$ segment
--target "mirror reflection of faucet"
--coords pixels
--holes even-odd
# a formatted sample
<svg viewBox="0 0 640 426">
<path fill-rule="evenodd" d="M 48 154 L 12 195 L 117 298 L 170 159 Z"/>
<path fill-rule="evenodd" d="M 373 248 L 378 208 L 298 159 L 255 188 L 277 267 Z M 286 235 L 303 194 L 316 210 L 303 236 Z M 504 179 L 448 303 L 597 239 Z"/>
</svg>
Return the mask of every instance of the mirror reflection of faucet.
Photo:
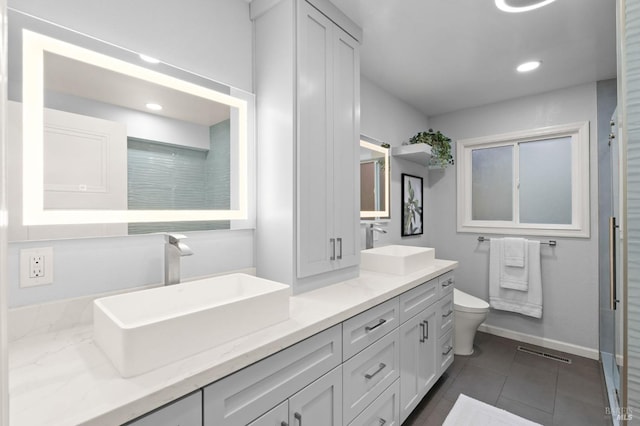
<svg viewBox="0 0 640 426">
<path fill-rule="evenodd" d="M 388 232 L 383 228 L 382 228 L 380 223 L 370 223 L 365 227 L 366 233 L 366 249 L 371 249 L 374 245 L 374 231 L 385 234 Z"/>
<path fill-rule="evenodd" d="M 165 245 L 164 268 L 164 285 L 176 284 L 180 283 L 181 256 L 188 256 L 193 254 L 192 249 L 180 240 L 188 238 L 181 234 L 169 234 L 165 234 Z"/>
</svg>

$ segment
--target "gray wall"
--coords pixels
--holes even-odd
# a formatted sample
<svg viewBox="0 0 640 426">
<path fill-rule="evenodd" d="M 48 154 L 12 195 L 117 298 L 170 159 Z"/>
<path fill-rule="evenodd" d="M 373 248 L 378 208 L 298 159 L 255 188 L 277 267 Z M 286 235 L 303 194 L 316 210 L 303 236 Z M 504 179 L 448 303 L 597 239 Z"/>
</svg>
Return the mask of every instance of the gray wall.
<svg viewBox="0 0 640 426">
<path fill-rule="evenodd" d="M 252 92 L 252 31 L 248 3 L 240 0 L 186 0 L 179 2 L 159 2 L 152 0 L 113 0 L 108 2 L 96 0 L 62 0 L 53 2 L 44 0 L 14 0 L 9 2 L 9 6 L 149 55 L 229 85 Z M 148 236 L 71 240 L 45 242 L 11 243 L 9 247 L 9 304 L 13 307 L 158 283 L 162 281 L 163 239 L 157 235 Z M 183 260 L 182 277 L 194 277 L 254 266 L 253 230 L 238 231 L 218 231 L 191 234 L 188 242 L 196 254 Z M 19 288 L 19 252 L 21 248 L 54 246 L 54 285 L 24 289 Z"/>
<path fill-rule="evenodd" d="M 543 246 L 541 252 L 543 291 L 543 316 L 540 320 L 516 314 L 492 310 L 485 324 L 542 338 L 555 340 L 595 350 L 598 346 L 598 206 L 597 183 L 596 83 L 591 83 L 561 90 L 465 110 L 429 118 L 430 125 L 455 140 L 588 120 L 590 124 L 591 214 L 591 238 L 555 238 L 559 245 L 554 248 Z M 456 233 L 456 184 L 455 167 L 449 167 L 438 182 L 431 180 L 426 196 L 435 202 L 427 204 L 427 229 L 431 246 L 436 247 L 439 257 L 459 260 L 460 265 L 456 275 L 456 287 L 488 301 L 488 279 L 489 245 L 476 242 L 478 234 Z"/>
<path fill-rule="evenodd" d="M 361 133 L 382 142 L 386 142 L 394 146 L 399 146 L 420 131 L 425 131 L 429 127 L 427 117 L 423 114 L 375 84 L 363 76 L 361 80 Z M 401 172 L 423 177 L 425 189 L 429 183 L 427 169 L 417 164 L 404 160 L 391 157 L 391 169 L 390 196 L 391 218 L 384 226 L 387 230 L 387 234 L 376 234 L 375 246 L 394 244 L 428 246 L 428 237 L 427 232 L 420 236 L 401 237 Z M 361 247 L 365 247 L 364 226 L 362 226 Z M 428 217 L 424 214 L 425 223 Z M 437 257 L 443 257 L 437 252 Z"/>
</svg>

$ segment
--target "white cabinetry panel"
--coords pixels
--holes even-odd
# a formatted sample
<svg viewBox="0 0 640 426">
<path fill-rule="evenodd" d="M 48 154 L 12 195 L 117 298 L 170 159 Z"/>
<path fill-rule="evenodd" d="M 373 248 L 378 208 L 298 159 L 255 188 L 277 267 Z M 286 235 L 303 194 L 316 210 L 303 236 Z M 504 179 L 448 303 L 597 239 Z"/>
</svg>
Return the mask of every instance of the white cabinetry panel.
<svg viewBox="0 0 640 426">
<path fill-rule="evenodd" d="M 344 424 L 348 424 L 352 420 L 380 395 L 380 393 L 399 377 L 399 335 L 396 329 L 343 364 L 344 408 Z"/>
<path fill-rule="evenodd" d="M 353 317 L 343 323 L 343 359 L 345 361 L 369 345 L 399 326 L 399 309 L 398 298 L 394 298 Z"/>
<path fill-rule="evenodd" d="M 202 390 L 198 391 L 178 400 L 127 424 L 127 426 L 202 426 Z"/>
<path fill-rule="evenodd" d="M 338 426 L 342 425 L 342 366 L 338 366 L 333 370 L 317 380 L 291 397 L 289 401 L 289 425 L 302 426 Z"/>
<path fill-rule="evenodd" d="M 436 351 L 437 347 L 436 322 L 437 303 L 424 310 L 400 326 L 401 349 L 400 356 L 401 369 L 400 382 L 401 387 L 400 394 L 400 407 L 401 421 L 404 421 L 436 381 L 438 372 Z"/>
<path fill-rule="evenodd" d="M 243 426 L 260 416 L 321 375 L 340 364 L 342 360 L 342 346 L 341 325 L 335 326 L 210 385 L 205 388 L 204 424 L 208 426 Z"/>
</svg>

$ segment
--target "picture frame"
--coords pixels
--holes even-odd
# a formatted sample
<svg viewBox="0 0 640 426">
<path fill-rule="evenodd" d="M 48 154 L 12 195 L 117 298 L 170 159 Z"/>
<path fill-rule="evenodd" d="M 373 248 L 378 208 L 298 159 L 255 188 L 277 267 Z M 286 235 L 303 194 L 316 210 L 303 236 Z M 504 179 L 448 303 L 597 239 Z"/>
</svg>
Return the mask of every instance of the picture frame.
<svg viewBox="0 0 640 426">
<path fill-rule="evenodd" d="M 423 179 L 424 178 L 402 173 L 401 178 L 402 188 L 401 192 L 402 196 L 402 220 L 401 237 L 419 235 L 424 233 L 423 218 Z"/>
</svg>

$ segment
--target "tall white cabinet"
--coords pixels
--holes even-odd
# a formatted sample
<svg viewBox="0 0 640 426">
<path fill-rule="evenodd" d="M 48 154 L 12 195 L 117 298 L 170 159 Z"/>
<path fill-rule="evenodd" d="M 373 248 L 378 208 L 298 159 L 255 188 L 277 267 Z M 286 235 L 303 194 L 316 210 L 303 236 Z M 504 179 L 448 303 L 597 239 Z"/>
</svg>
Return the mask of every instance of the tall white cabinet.
<svg viewBox="0 0 640 426">
<path fill-rule="evenodd" d="M 258 213 L 256 236 L 256 267 L 260 276 L 291 284 L 295 293 L 357 276 L 359 253 L 359 176 L 358 172 L 359 126 L 359 42 L 361 30 L 326 0 L 253 0 L 251 9 L 255 38 L 255 87 L 257 103 Z"/>
</svg>

